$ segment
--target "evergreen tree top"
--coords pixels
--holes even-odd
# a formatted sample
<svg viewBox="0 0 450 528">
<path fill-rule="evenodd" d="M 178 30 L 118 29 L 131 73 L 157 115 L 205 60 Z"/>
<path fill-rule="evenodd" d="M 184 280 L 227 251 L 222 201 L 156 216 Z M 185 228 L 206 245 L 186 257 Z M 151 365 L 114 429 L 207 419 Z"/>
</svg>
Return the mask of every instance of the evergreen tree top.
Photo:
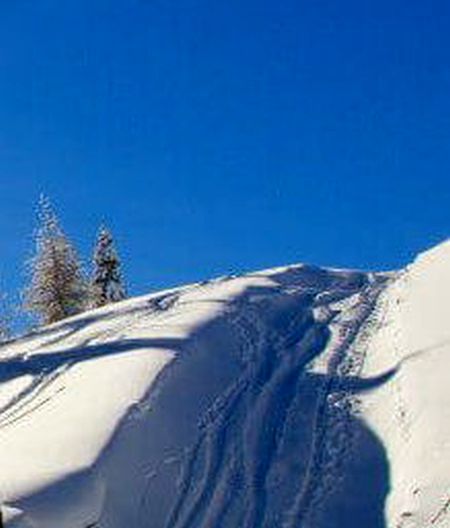
<svg viewBox="0 0 450 528">
<path fill-rule="evenodd" d="M 60 226 L 56 215 L 49 199 L 42 195 L 39 200 L 38 219 L 39 224 L 36 233 L 36 253 L 30 264 L 31 280 L 26 292 L 26 306 L 29 311 L 37 313 L 44 323 L 50 323 L 80 312 L 85 307 L 86 285 L 76 250 L 64 233 Z"/>
<path fill-rule="evenodd" d="M 124 299 L 126 295 L 121 272 L 121 265 L 119 257 L 115 247 L 113 238 L 109 229 L 104 224 L 99 229 L 93 255 L 93 261 L 94 267 L 91 282 L 91 292 L 93 305 L 97 307 L 111 302 L 115 302 Z"/>
</svg>

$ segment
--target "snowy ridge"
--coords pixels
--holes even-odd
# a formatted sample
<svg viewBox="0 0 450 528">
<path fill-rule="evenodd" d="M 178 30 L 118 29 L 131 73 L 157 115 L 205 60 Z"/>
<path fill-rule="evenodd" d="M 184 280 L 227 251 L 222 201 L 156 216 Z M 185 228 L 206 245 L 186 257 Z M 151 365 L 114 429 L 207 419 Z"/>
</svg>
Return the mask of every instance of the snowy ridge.
<svg viewBox="0 0 450 528">
<path fill-rule="evenodd" d="M 444 298 L 438 311 L 433 311 L 444 284 L 450 285 L 449 244 L 443 244 L 402 273 L 376 273 L 325 269 L 302 265 L 212 281 L 134 299 L 83 314 L 1 348 L 0 421 L 0 496 L 6 527 L 63 528 L 309 528 L 401 528 L 445 526 L 450 522 L 448 433 L 442 403 L 450 401 L 444 373 L 448 362 Z M 426 444 L 447 461 L 438 468 L 419 462 Z M 434 397 L 414 389 L 423 383 Z M 418 354 L 432 346 L 431 356 Z M 440 369 L 442 379 L 436 379 L 434 368 Z"/>
<path fill-rule="evenodd" d="M 397 372 L 394 382 L 367 396 L 362 402 L 361 409 L 368 423 L 382 438 L 389 459 L 391 492 L 387 499 L 386 510 L 388 525 L 398 528 L 440 528 L 450 526 L 450 393 L 448 379 L 450 364 L 450 328 L 448 318 L 450 310 L 450 241 L 418 256 L 414 263 L 406 269 L 381 299 L 380 306 L 385 323 L 369 344 L 365 372 L 370 375 L 377 371 L 397 365 Z"/>
</svg>

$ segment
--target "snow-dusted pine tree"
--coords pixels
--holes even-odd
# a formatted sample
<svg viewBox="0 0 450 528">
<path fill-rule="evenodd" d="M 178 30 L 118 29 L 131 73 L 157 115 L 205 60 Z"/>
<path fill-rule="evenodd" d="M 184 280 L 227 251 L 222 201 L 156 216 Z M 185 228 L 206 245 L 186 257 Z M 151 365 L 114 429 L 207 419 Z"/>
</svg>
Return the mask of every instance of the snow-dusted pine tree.
<svg viewBox="0 0 450 528">
<path fill-rule="evenodd" d="M 48 198 L 41 195 L 38 214 L 38 227 L 36 237 L 36 256 L 30 261 L 31 282 L 25 293 L 25 307 L 31 312 L 37 314 L 43 324 L 52 323 L 83 311 L 86 306 L 87 289 L 77 252 L 60 227 L 59 222 Z"/>
<path fill-rule="evenodd" d="M 99 307 L 114 302 L 122 300 L 126 297 L 125 289 L 122 277 L 120 260 L 114 244 L 114 241 L 110 231 L 106 227 L 102 226 L 99 230 L 93 256 L 93 273 L 91 281 L 91 303 L 93 307 Z"/>
</svg>

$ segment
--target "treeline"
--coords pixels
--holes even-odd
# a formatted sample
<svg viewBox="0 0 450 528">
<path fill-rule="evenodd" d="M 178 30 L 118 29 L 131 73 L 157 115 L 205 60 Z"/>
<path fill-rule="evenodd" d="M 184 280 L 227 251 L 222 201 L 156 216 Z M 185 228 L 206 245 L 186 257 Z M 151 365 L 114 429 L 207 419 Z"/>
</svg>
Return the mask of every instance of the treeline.
<svg viewBox="0 0 450 528">
<path fill-rule="evenodd" d="M 47 325 L 77 314 L 89 309 L 96 308 L 125 299 L 126 292 L 121 269 L 121 263 L 110 230 L 105 226 L 100 227 L 94 246 L 90 273 L 85 272 L 75 247 L 62 228 L 53 206 L 47 197 L 41 196 L 38 208 L 38 225 L 35 236 L 35 252 L 27 267 L 28 283 L 22 297 L 21 310 L 32 315 L 39 325 Z M 7 309 L 2 309 L 0 317 L 0 339 L 6 337 L 10 323 Z"/>
</svg>

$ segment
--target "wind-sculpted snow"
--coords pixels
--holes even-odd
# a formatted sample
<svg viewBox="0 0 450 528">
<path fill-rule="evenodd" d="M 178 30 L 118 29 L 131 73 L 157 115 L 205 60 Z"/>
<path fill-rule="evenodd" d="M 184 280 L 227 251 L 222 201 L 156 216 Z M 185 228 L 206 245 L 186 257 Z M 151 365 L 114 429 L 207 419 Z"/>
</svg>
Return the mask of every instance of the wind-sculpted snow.
<svg viewBox="0 0 450 528">
<path fill-rule="evenodd" d="M 405 524 L 412 516 L 404 516 L 397 526 L 398 508 L 386 517 L 390 499 L 392 444 L 368 409 L 374 395 L 389 393 L 407 364 L 416 361 L 417 350 L 391 361 L 377 363 L 367 372 L 368 356 L 387 326 L 385 304 L 399 280 L 397 274 L 368 274 L 297 265 L 239 277 L 227 277 L 120 303 L 71 319 L 3 347 L 0 380 L 0 487 L 3 516 L 7 527 L 62 528 L 408 528 L 422 524 Z M 444 527 L 445 503 L 433 514 Z"/>
</svg>

